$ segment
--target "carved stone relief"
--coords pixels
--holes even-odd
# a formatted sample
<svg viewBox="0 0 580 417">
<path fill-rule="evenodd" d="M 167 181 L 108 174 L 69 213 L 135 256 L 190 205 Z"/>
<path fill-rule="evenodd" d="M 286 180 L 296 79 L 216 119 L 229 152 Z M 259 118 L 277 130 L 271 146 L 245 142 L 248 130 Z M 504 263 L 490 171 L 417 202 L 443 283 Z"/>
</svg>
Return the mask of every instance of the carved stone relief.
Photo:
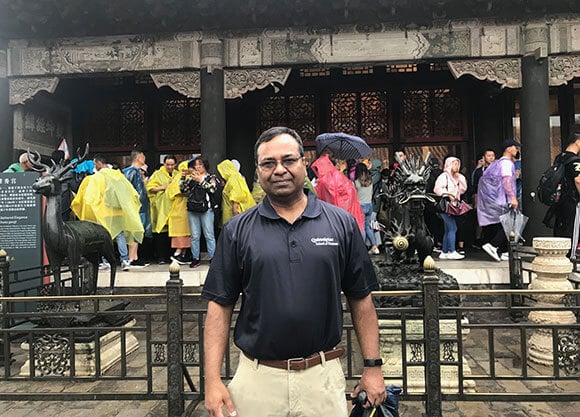
<svg viewBox="0 0 580 417">
<path fill-rule="evenodd" d="M 570 30 L 571 46 L 570 50 L 573 51 L 580 51 L 580 23 L 576 23 L 576 24 L 570 26 Z"/>
<path fill-rule="evenodd" d="M 565 84 L 569 81 L 576 77 L 580 77 L 580 55 L 569 55 L 567 56 L 554 56 L 549 58 L 549 82 L 550 86 L 557 86 Z"/>
<path fill-rule="evenodd" d="M 481 56 L 498 56 L 505 55 L 506 51 L 506 33 L 505 29 L 501 28 L 483 28 L 481 32 Z"/>
<path fill-rule="evenodd" d="M 201 57 L 201 67 L 206 68 L 209 73 L 211 73 L 215 67 L 217 69 L 222 69 L 224 65 L 224 50 L 222 41 L 216 38 L 208 38 L 201 41 L 200 53 Z"/>
<path fill-rule="evenodd" d="M 540 48 L 543 54 L 547 54 L 549 41 L 557 53 L 580 51 L 580 17 L 563 21 L 553 21 L 550 26 L 538 21 L 530 22 L 525 26 L 520 22 L 497 23 L 491 20 L 450 21 L 435 24 L 431 29 L 407 30 L 391 24 L 361 25 L 344 25 L 329 27 L 296 27 L 281 29 L 257 29 L 234 32 L 192 32 L 161 36 L 151 35 L 95 37 L 46 40 L 14 40 L 9 42 L 8 51 L 10 66 L 7 70 L 7 76 L 15 77 L 105 72 L 138 71 L 155 72 L 205 68 L 236 68 L 301 64 L 410 61 L 424 58 L 483 57 L 516 56 Z"/>
<path fill-rule="evenodd" d="M 226 70 L 224 74 L 225 80 L 225 98 L 229 99 L 241 97 L 246 92 L 264 88 L 271 85 L 276 89 L 274 82 L 284 85 L 290 75 L 291 69 L 287 68 L 268 68 L 266 69 L 240 70 Z"/>
<path fill-rule="evenodd" d="M 64 39 L 52 41 L 50 45 L 31 42 L 12 42 L 10 50 L 11 56 L 11 63 L 10 74 L 28 76 L 46 74 L 71 74 L 80 73 L 175 69 L 199 67 L 199 47 L 197 42 L 189 40 L 179 41 L 172 39 L 157 39 L 152 36 L 136 36 L 134 37 L 108 37 L 96 38 Z"/>
<path fill-rule="evenodd" d="M 9 102 L 11 105 L 22 104 L 34 96 L 40 91 L 44 90 L 52 94 L 55 90 L 60 80 L 56 77 L 39 77 L 37 78 L 14 78 L 9 80 Z"/>
<path fill-rule="evenodd" d="M 470 49 L 471 45 L 470 32 L 467 30 L 453 30 L 452 32 L 446 31 L 443 32 L 439 30 L 440 31 L 421 32 L 426 40 L 426 49 L 419 57 L 427 58 L 431 57 L 436 58 L 466 56 L 471 56 L 471 51 Z"/>
<path fill-rule="evenodd" d="M 172 72 L 154 73 L 150 74 L 157 88 L 164 86 L 168 86 L 174 90 L 187 97 L 194 98 L 200 98 L 200 75 L 199 71 L 189 71 L 187 72 Z"/>
<path fill-rule="evenodd" d="M 548 57 L 549 31 L 545 25 L 540 27 L 532 27 L 528 26 L 522 31 L 523 41 L 523 47 L 522 54 L 532 52 L 538 49 L 540 50 L 540 57 Z"/>
<path fill-rule="evenodd" d="M 485 80 L 498 82 L 502 87 L 515 88 L 521 87 L 521 66 L 520 59 L 516 58 L 510 59 L 478 60 L 454 61 L 449 61 L 448 66 L 456 79 L 463 75 L 467 74 L 471 75 L 480 80 Z"/>
<path fill-rule="evenodd" d="M 255 39 L 244 39 L 240 40 L 239 47 L 240 52 L 239 54 L 240 62 L 240 66 L 244 67 L 247 66 L 259 66 L 261 62 L 260 39 L 253 38 Z"/>
</svg>

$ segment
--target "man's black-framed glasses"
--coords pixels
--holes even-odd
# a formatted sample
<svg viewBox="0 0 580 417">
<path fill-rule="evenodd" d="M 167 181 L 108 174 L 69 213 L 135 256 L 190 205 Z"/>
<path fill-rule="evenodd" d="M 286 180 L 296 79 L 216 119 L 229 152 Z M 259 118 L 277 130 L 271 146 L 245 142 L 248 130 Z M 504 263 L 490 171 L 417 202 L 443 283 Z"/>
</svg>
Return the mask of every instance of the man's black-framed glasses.
<svg viewBox="0 0 580 417">
<path fill-rule="evenodd" d="M 266 159 L 256 164 L 261 170 L 266 171 L 273 171 L 277 166 L 279 162 L 283 167 L 287 169 L 291 169 L 295 167 L 298 162 L 304 157 L 302 156 L 297 157 L 295 156 L 288 156 L 280 160 L 272 159 Z"/>
</svg>

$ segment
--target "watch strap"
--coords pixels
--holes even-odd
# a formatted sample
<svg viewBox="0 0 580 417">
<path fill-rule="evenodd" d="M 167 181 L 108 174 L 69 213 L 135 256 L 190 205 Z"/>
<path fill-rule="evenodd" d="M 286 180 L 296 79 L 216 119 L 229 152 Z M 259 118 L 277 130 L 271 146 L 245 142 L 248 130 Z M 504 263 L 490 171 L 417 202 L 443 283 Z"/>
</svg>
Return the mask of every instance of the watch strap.
<svg viewBox="0 0 580 417">
<path fill-rule="evenodd" d="M 383 362 L 381 358 L 377 358 L 379 359 L 364 359 L 363 363 L 364 367 L 378 367 L 383 365 Z"/>
</svg>

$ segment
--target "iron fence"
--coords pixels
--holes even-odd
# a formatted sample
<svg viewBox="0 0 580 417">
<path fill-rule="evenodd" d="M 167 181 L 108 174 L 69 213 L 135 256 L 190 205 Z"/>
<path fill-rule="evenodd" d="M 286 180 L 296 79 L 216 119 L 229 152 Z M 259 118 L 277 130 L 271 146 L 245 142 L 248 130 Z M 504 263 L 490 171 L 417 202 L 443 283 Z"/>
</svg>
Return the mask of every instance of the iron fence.
<svg viewBox="0 0 580 417">
<path fill-rule="evenodd" d="M 184 293 L 178 271 L 173 271 L 164 293 L 154 294 L 68 296 L 1 297 L 2 323 L 19 323 L 0 328 L 1 353 L 0 386 L 0 401 L 150 400 L 167 401 L 168 417 L 183 416 L 186 401 L 200 402 L 204 396 L 203 327 L 206 309 L 199 293 Z M 422 297 L 422 305 L 378 308 L 385 382 L 400 385 L 403 389 L 402 401 L 424 401 L 427 416 L 442 416 L 442 403 L 446 401 L 580 401 L 579 342 L 580 324 L 536 324 L 525 320 L 529 313 L 547 311 L 578 312 L 577 305 L 543 306 L 528 304 L 514 305 L 511 300 L 515 295 L 529 301 L 537 294 L 564 293 L 560 291 L 500 290 L 439 290 L 436 274 L 426 271 L 422 290 L 375 292 L 376 297 Z M 342 345 L 348 351 L 343 361 L 345 376 L 352 385 L 362 374 L 362 360 L 352 324 L 346 320 Z M 539 362 L 530 352 L 530 339 L 539 332 L 550 340 L 550 349 Z M 226 352 L 222 373 L 224 379 L 232 379 L 239 353 L 233 345 Z M 576 381 L 576 387 L 560 392 L 551 392 L 540 389 L 549 381 Z M 528 392 L 511 392 L 502 385 L 506 380 L 529 383 Z M 441 296 L 461 297 L 459 307 L 438 306 Z M 28 302 L 36 308 L 17 312 L 9 305 Z M 59 383 L 78 382 L 77 391 L 59 389 Z M 521 322 L 515 324 L 509 316 L 515 312 L 521 316 Z M 565 292 L 577 296 L 580 290 Z M 480 302 L 485 296 L 492 302 Z"/>
</svg>

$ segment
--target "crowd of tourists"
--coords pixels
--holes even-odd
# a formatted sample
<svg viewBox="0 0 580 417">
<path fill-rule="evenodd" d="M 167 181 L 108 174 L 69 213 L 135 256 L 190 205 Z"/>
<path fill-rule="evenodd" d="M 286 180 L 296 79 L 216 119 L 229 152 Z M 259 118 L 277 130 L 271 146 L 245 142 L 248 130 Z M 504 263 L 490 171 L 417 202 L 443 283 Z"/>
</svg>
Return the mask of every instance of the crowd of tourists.
<svg viewBox="0 0 580 417">
<path fill-rule="evenodd" d="M 217 232 L 225 222 L 256 204 L 244 179 L 232 161 L 226 159 L 217 165 L 217 173 L 213 173 L 207 159 L 200 155 L 179 162 L 174 155 L 166 155 L 160 167 L 149 174 L 144 153 L 135 149 L 131 154 L 131 165 L 121 170 L 107 163 L 103 155 L 95 155 L 92 161 L 84 162 L 74 169 L 83 178 L 71 204 L 72 211 L 77 218 L 102 224 L 117 242 L 122 270 L 128 270 L 133 267 L 142 268 L 153 262 L 161 264 L 168 263 L 171 259 L 195 269 L 201 265 L 201 243 L 203 235 L 208 256 L 207 261 L 211 262 L 215 249 Z M 103 262 L 100 267 L 104 269 L 109 266 Z"/>
<path fill-rule="evenodd" d="M 204 241 L 208 262 L 213 258 L 217 237 L 223 224 L 261 201 L 266 196 L 258 180 L 250 187 L 239 171 L 240 167 L 238 160 L 224 160 L 213 169 L 202 154 L 180 162 L 174 155 L 166 155 L 157 170 L 149 172 L 144 152 L 136 150 L 131 153 L 131 164 L 123 169 L 111 164 L 100 154 L 76 166 L 68 184 L 63 187 L 63 219 L 75 218 L 96 222 L 106 227 L 117 243 L 122 270 L 145 266 L 151 262 L 162 264 L 173 260 L 196 269 L 202 263 L 201 248 Z M 445 157 L 442 170 L 437 159 L 430 158 L 431 174 L 425 191 L 438 200 L 438 204 L 425 206 L 425 222 L 434 240 L 434 251 L 440 259 L 461 260 L 470 248 L 482 249 L 495 261 L 507 260 L 507 239 L 500 222 L 500 216 L 511 210 L 517 210 L 521 203 L 520 143 L 511 139 L 503 142 L 499 159 L 492 149 L 485 149 L 471 174 L 455 155 Z M 380 223 L 388 227 L 391 217 L 385 196 L 392 187 L 397 169 L 408 157 L 403 149 L 396 150 L 392 162 L 371 158 L 345 160 L 337 159 L 330 148 L 324 148 L 312 163 L 308 164 L 304 187 L 324 201 L 343 208 L 355 218 L 370 255 L 379 254 L 382 243 Z M 577 197 L 580 188 L 578 154 L 580 147 L 580 128 L 574 128 L 567 150 L 555 159 L 566 164 L 566 174 L 561 186 L 561 201 L 549 209 L 545 222 L 553 228 L 556 236 L 573 237 Z M 23 172 L 32 168 L 25 153 L 3 172 Z M 65 157 L 62 151 L 55 151 L 51 158 L 57 161 Z M 100 268 L 109 268 L 105 260 Z"/>
<path fill-rule="evenodd" d="M 440 252 L 439 259 L 460 260 L 465 257 L 465 250 L 469 247 L 482 248 L 494 261 L 504 261 L 508 259 L 508 241 L 500 217 L 510 211 L 517 210 L 521 196 L 521 170 L 516 168 L 516 163 L 520 158 L 520 143 L 512 139 L 502 142 L 502 155 L 497 160 L 494 150 L 486 148 L 470 176 L 463 175 L 467 172 L 461 169 L 461 162 L 457 157 L 449 156 L 445 159 L 443 171 L 439 170 L 436 163 L 431 174 L 435 179 L 432 192 L 444 202 L 437 205 L 439 210 L 426 210 L 426 217 L 431 217 L 426 222 L 436 242 L 435 251 Z M 441 218 L 443 225 L 442 229 L 434 217 Z"/>
</svg>

